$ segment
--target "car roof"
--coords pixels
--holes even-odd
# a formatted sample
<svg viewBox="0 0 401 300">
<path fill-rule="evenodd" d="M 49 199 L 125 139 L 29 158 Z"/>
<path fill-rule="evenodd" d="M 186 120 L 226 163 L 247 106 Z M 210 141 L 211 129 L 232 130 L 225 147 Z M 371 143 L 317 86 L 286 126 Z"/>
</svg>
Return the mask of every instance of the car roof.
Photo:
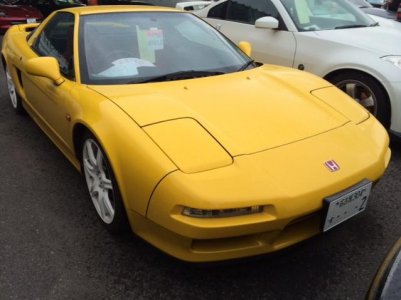
<svg viewBox="0 0 401 300">
<path fill-rule="evenodd" d="M 182 12 L 181 10 L 173 9 L 175 8 L 143 5 L 101 5 L 97 6 L 89 6 L 77 7 L 65 8 L 58 11 L 66 11 L 82 15 L 95 14 L 103 13 L 126 12 Z"/>
</svg>

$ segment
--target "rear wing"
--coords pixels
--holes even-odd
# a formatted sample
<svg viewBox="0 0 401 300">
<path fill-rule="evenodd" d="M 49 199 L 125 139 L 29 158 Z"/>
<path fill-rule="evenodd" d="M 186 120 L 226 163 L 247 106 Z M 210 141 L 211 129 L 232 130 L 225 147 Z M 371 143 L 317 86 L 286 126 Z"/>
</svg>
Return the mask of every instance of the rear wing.
<svg viewBox="0 0 401 300">
<path fill-rule="evenodd" d="M 28 24 L 21 24 L 14 26 L 17 27 L 19 31 L 26 32 L 30 32 L 34 30 L 34 29 L 40 25 L 40 23 L 32 23 Z"/>
</svg>

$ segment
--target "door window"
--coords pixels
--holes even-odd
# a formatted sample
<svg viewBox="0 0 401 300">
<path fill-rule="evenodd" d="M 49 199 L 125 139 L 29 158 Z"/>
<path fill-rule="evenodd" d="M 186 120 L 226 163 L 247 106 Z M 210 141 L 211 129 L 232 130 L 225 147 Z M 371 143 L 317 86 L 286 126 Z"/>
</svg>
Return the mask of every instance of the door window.
<svg viewBox="0 0 401 300">
<path fill-rule="evenodd" d="M 278 12 L 276 8 L 270 0 L 260 1 L 262 0 L 229 0 L 225 2 L 212 8 L 209 12 L 208 17 L 213 18 L 221 19 L 254 25 L 256 20 L 262 17 L 267 16 L 271 16 L 279 20 L 281 19 Z"/>
<path fill-rule="evenodd" d="M 70 13 L 60 12 L 55 15 L 46 26 L 42 32 L 41 32 L 33 45 L 33 49 L 37 52 L 39 56 L 48 56 L 55 57 L 58 61 L 60 68 L 60 72 L 68 78 L 73 79 L 75 76 L 73 58 L 73 43 L 74 21 L 74 16 Z"/>
<path fill-rule="evenodd" d="M 228 1 L 226 1 L 222 3 L 211 8 L 208 13 L 208 18 L 221 19 L 225 20 L 227 5 Z"/>
</svg>

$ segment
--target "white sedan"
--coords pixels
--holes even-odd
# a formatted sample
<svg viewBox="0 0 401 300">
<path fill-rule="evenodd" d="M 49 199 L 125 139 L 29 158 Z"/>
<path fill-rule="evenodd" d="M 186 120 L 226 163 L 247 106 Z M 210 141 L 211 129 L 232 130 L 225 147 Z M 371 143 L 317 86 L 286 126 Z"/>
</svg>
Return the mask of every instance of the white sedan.
<svg viewBox="0 0 401 300">
<path fill-rule="evenodd" d="M 393 133 L 401 138 L 401 25 L 397 22 L 368 16 L 346 0 L 221 0 L 212 3 L 203 9 L 194 12 L 219 30 L 236 43 L 243 40 L 251 42 L 253 49 L 253 58 L 257 61 L 288 66 L 311 72 L 325 78 L 350 95 L 371 112 Z"/>
</svg>

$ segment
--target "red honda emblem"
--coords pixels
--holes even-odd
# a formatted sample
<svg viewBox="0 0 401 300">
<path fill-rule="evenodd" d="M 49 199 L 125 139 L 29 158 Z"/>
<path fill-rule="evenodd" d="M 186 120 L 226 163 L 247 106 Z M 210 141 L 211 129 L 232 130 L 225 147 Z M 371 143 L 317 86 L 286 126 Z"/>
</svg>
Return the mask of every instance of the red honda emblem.
<svg viewBox="0 0 401 300">
<path fill-rule="evenodd" d="M 339 170 L 340 168 L 338 164 L 333 160 L 328 160 L 330 161 L 326 161 L 324 164 L 331 172 L 335 172 Z"/>
</svg>

